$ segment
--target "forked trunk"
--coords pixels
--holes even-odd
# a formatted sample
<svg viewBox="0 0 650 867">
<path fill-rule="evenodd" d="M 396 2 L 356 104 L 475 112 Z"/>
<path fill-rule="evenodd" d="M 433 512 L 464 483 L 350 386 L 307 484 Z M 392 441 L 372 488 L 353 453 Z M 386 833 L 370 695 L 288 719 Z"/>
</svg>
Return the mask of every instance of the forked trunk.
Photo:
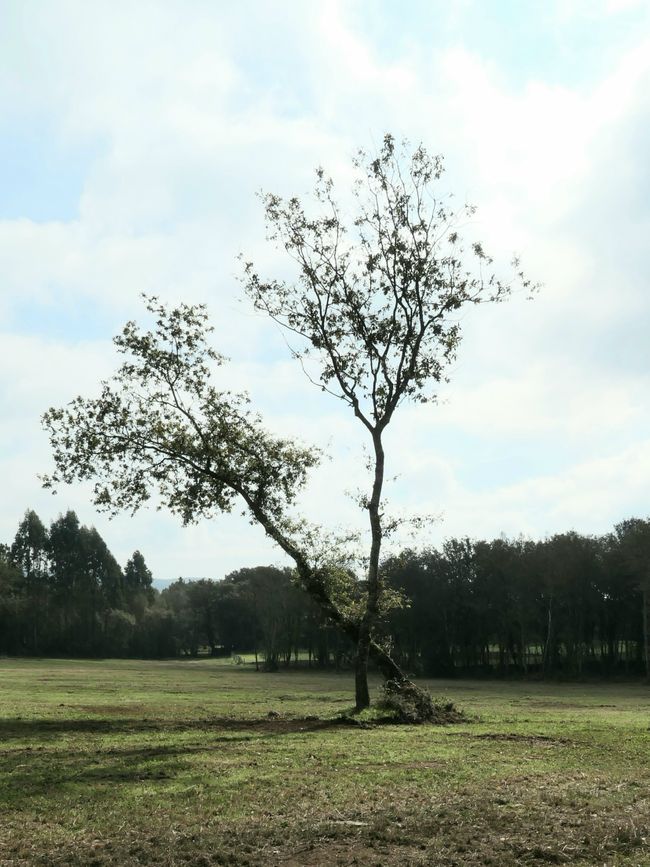
<svg viewBox="0 0 650 867">
<path fill-rule="evenodd" d="M 352 640 L 357 648 L 357 656 L 355 670 L 355 703 L 358 709 L 364 709 L 370 705 L 368 682 L 368 665 L 369 657 L 373 659 L 384 679 L 399 684 L 410 684 L 408 677 L 391 657 L 372 637 L 372 624 L 376 616 L 378 591 L 378 568 L 374 573 L 374 586 L 369 596 L 370 617 L 367 612 L 360 625 L 344 617 L 330 596 L 322 572 L 311 567 L 306 556 L 275 524 L 244 491 L 237 491 L 242 494 L 253 514 L 265 529 L 268 535 L 294 560 L 303 588 L 329 618 L 334 623 Z M 381 532 L 377 507 L 373 530 L 373 541 L 375 545 L 375 561 L 378 565 L 379 546 L 376 542 Z M 371 568 L 369 572 L 369 583 L 373 573 Z M 383 480 L 383 461 L 380 475 Z"/>
<path fill-rule="evenodd" d="M 370 698 L 368 684 L 368 664 L 370 657 L 376 665 L 385 682 L 391 681 L 396 684 L 411 684 L 408 676 L 388 653 L 368 635 L 364 634 L 363 629 L 359 630 L 357 642 L 357 655 L 355 669 L 355 704 L 358 711 L 370 706 Z"/>
</svg>

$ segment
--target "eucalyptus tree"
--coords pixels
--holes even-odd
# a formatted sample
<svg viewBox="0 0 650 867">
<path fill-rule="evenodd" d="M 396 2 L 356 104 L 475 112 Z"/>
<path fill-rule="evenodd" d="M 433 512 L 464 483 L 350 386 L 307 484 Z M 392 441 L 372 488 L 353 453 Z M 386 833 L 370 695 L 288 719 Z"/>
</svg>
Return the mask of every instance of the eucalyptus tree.
<svg viewBox="0 0 650 867">
<path fill-rule="evenodd" d="M 13 565 L 19 572 L 22 577 L 22 584 L 25 600 L 24 620 L 26 633 L 25 644 L 33 654 L 42 650 L 44 633 L 47 629 L 47 608 L 49 576 L 49 539 L 47 530 L 34 510 L 27 510 L 19 526 L 10 550 L 10 558 Z"/>
<path fill-rule="evenodd" d="M 640 592 L 641 600 L 641 612 L 643 643 L 643 657 L 645 668 L 646 677 L 650 682 L 650 519 L 631 518 L 618 523 L 615 527 L 615 532 L 622 558 L 627 570 L 636 582 Z"/>
<path fill-rule="evenodd" d="M 5 544 L 0 544 L 0 653 L 14 653 L 22 651 L 20 591 L 20 585 L 24 579 L 23 575 L 13 562 L 10 547 Z"/>
<path fill-rule="evenodd" d="M 144 557 L 140 551 L 136 550 L 126 563 L 123 574 L 124 596 L 127 610 L 135 615 L 139 628 L 144 618 L 147 608 L 154 602 L 156 591 L 153 586 L 153 576 L 145 561 Z"/>
<path fill-rule="evenodd" d="M 360 152 L 355 160 L 354 213 L 348 221 L 336 201 L 333 182 L 319 168 L 315 187 L 316 216 L 309 215 L 299 199 L 268 195 L 263 198 L 270 236 L 292 257 L 298 269 L 294 281 L 285 282 L 261 278 L 250 261 L 245 264 L 245 287 L 255 306 L 296 336 L 299 343 L 292 351 L 319 386 L 345 403 L 360 423 L 371 444 L 373 463 L 369 493 L 360 501 L 368 516 L 370 535 L 364 582 L 352 587 L 350 573 L 335 563 L 325 544 L 317 545 L 291 507 L 320 455 L 317 450 L 271 434 L 247 405 L 247 396 L 217 389 L 210 378 L 213 367 L 225 362 L 207 343 L 210 329 L 204 307 L 184 304 L 170 310 L 153 298 L 147 302 L 156 324 L 146 332 L 130 321 L 114 343 L 127 358 L 96 399 L 77 398 L 64 409 L 50 409 L 43 418 L 51 438 L 56 469 L 45 485 L 94 479 L 94 504 L 110 511 L 139 509 L 156 490 L 165 506 L 188 522 L 233 509 L 237 501 L 294 562 L 300 584 L 357 646 L 355 689 L 357 708 L 369 705 L 367 666 L 371 654 L 385 677 L 412 691 L 412 684 L 375 637 L 378 619 L 391 600 L 379 570 L 382 542 L 390 523 L 385 518 L 383 491 L 385 468 L 384 433 L 402 403 L 432 401 L 461 340 L 459 312 L 468 305 L 502 300 L 509 292 L 512 281 L 502 282 L 491 271 L 492 261 L 478 241 L 465 248 L 459 232 L 474 210 L 469 206 L 453 209 L 449 200 L 435 191 L 443 171 L 442 159 L 418 147 L 410 156 L 387 135 L 376 158 Z M 530 287 L 514 260 L 513 280 Z"/>
</svg>

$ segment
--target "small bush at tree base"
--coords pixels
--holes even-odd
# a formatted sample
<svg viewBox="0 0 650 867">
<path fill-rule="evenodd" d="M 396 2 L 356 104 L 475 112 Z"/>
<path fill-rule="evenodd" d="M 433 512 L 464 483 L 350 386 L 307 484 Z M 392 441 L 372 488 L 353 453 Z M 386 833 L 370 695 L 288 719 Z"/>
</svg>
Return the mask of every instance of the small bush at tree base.
<svg viewBox="0 0 650 867">
<path fill-rule="evenodd" d="M 436 701 L 429 691 L 417 686 L 411 681 L 388 680 L 383 687 L 383 695 L 379 703 L 379 707 L 394 714 L 397 721 L 409 724 L 433 723 L 441 725 L 459 722 L 465 720 L 465 715 L 449 700 Z"/>
</svg>

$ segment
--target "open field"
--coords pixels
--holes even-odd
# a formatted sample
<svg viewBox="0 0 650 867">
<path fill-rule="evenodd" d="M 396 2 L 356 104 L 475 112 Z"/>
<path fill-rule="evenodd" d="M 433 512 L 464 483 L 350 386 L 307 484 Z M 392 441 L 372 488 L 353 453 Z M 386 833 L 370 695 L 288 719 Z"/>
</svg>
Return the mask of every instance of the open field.
<svg viewBox="0 0 650 867">
<path fill-rule="evenodd" d="M 30 660 L 0 660 L 0 865 L 46 864 L 329 865 L 519 865 L 650 865 L 650 688 L 639 685 L 566 685 L 462 682 L 430 684 L 460 704 L 469 716 L 469 722 L 444 728 L 384 726 L 365 728 L 327 724 L 351 703 L 352 676 L 303 672 L 265 674 L 211 660 L 167 662 Z"/>
</svg>

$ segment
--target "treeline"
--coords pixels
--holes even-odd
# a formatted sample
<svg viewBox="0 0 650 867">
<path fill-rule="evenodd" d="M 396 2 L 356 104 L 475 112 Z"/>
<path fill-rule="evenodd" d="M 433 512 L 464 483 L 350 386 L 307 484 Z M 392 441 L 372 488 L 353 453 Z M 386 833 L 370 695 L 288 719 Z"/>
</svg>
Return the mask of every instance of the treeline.
<svg viewBox="0 0 650 867">
<path fill-rule="evenodd" d="M 81 525 L 76 514 L 70 510 L 46 528 L 35 511 L 27 511 L 11 544 L 0 544 L 0 654 L 39 656 L 105 656 L 157 658 L 187 655 L 254 653 L 259 664 L 271 669 L 298 659 L 301 652 L 320 665 L 343 665 L 350 648 L 341 636 L 328 624 L 306 594 L 293 584 L 291 570 L 266 567 L 239 570 L 221 581 L 177 581 L 161 593 L 152 586 L 152 575 L 141 553 L 137 550 L 122 569 L 97 530 Z"/>
<path fill-rule="evenodd" d="M 407 552 L 383 565 L 390 584 L 404 593 L 410 604 L 392 613 L 387 621 L 385 639 L 392 643 L 394 653 L 407 669 L 433 676 L 451 676 L 458 673 L 479 674 L 606 675 L 650 673 L 648 665 L 648 630 L 650 583 L 650 521 L 632 519 L 617 525 L 613 533 L 597 537 L 574 533 L 559 534 L 543 541 L 497 539 L 490 542 L 451 538 L 438 550 Z"/>
<path fill-rule="evenodd" d="M 382 640 L 408 672 L 445 678 L 458 675 L 621 676 L 647 673 L 650 566 L 650 521 L 634 519 L 618 524 L 613 533 L 596 537 L 570 532 L 537 542 L 525 539 L 482 541 L 450 538 L 441 548 L 418 552 L 408 551 L 383 563 L 383 573 L 389 586 L 401 594 L 405 603 L 391 612 L 382 623 Z M 196 653 L 203 645 L 224 653 L 254 652 L 267 668 L 293 664 L 351 666 L 355 647 L 325 622 L 307 595 L 293 584 L 290 570 L 260 567 L 237 571 L 222 581 L 177 582 L 161 595 L 175 611 L 177 638 L 186 652 Z"/>
<path fill-rule="evenodd" d="M 73 510 L 61 516 L 47 529 L 34 511 L 28 511 L 19 526 L 13 544 L 0 546 L 0 654 L 97 656 L 106 655 L 158 655 L 168 649 L 163 647 L 166 624 L 151 610 L 155 599 L 151 574 L 140 551 L 136 551 L 122 570 L 97 530 L 81 525 Z"/>
<path fill-rule="evenodd" d="M 400 592 L 405 603 L 388 614 L 381 625 L 382 639 L 408 671 L 432 676 L 489 675 L 601 676 L 648 673 L 648 627 L 650 584 L 650 520 L 631 519 L 616 526 L 613 534 L 586 536 L 571 532 L 540 541 L 501 538 L 491 541 L 449 539 L 440 549 L 406 551 L 382 564 L 387 585 Z M 258 665 L 270 669 L 292 664 L 344 667 L 352 663 L 354 648 L 323 616 L 307 595 L 293 583 L 291 570 L 265 567 L 238 570 L 222 580 L 177 581 L 160 594 L 152 586 L 152 575 L 137 550 L 122 570 L 95 529 L 81 526 L 73 511 L 61 516 L 47 530 L 34 512 L 27 512 L 11 545 L 0 546 L 0 652 L 9 654 L 160 657 L 207 652 L 217 655 L 253 654 Z"/>
</svg>

